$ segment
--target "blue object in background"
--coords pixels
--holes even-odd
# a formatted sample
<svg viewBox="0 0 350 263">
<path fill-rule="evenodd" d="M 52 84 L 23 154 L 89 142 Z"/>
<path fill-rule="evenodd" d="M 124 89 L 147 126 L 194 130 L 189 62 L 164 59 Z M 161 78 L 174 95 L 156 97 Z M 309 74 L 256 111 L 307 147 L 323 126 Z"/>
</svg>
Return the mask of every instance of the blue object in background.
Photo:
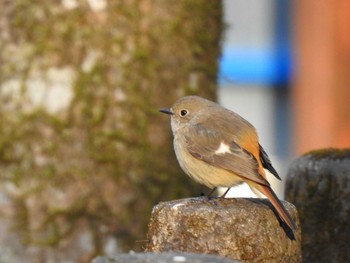
<svg viewBox="0 0 350 263">
<path fill-rule="evenodd" d="M 235 83 L 242 84 L 252 84 L 274 86 L 288 84 L 291 76 L 291 61 L 289 51 L 288 44 L 284 45 L 279 44 L 274 47 L 280 47 L 276 49 L 262 49 L 231 47 L 226 47 L 224 50 L 219 62 L 219 84 L 225 84 Z"/>
<path fill-rule="evenodd" d="M 287 86 L 291 80 L 292 72 L 292 62 L 289 33 L 290 13 L 289 0 L 276 0 L 274 6 L 274 15 L 272 42 L 271 46 L 254 46 L 254 43 L 248 47 L 243 46 L 231 45 L 224 46 L 222 55 L 219 61 L 219 85 L 232 84 L 243 84 L 256 85 L 266 87 L 278 87 Z"/>
</svg>

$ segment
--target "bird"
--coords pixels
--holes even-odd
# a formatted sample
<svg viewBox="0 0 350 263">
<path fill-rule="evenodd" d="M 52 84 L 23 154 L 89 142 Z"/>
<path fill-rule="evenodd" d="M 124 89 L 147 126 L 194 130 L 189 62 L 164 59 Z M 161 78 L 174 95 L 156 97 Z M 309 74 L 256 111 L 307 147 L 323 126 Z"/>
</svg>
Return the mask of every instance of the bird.
<svg viewBox="0 0 350 263">
<path fill-rule="evenodd" d="M 183 171 L 191 178 L 195 181 L 212 189 L 219 187 L 225 187 L 229 188 L 244 182 L 248 184 L 253 191 L 257 190 L 267 197 L 276 210 L 280 218 L 293 230 L 297 230 L 298 228 L 291 216 L 285 208 L 274 192 L 266 178 L 266 174 L 265 169 L 281 180 L 277 172 L 274 168 L 268 155 L 259 142 L 257 132 L 254 126 L 238 114 L 221 106 L 216 103 L 198 96 L 186 96 L 179 99 L 169 108 L 160 109 L 160 112 L 167 114 L 171 116 L 171 127 L 174 139 L 173 141 L 175 153 L 179 164 Z"/>
</svg>

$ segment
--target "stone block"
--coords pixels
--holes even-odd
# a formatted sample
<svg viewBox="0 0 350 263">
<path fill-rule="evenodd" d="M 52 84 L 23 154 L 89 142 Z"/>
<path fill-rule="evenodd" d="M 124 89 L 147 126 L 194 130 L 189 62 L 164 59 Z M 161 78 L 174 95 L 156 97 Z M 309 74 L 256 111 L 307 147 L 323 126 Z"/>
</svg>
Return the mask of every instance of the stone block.
<svg viewBox="0 0 350 263">
<path fill-rule="evenodd" d="M 119 254 L 112 257 L 98 257 L 94 259 L 91 263 L 179 263 L 183 262 L 188 263 L 239 263 L 239 261 L 231 260 L 221 257 L 217 256 L 197 254 L 185 253 L 177 253 L 171 252 L 173 253 L 139 253 Z"/>
<path fill-rule="evenodd" d="M 350 154 L 350 150 L 325 149 L 311 152 L 304 155 L 299 158 L 292 163 L 289 169 L 286 184 L 286 199 L 293 203 L 297 208 L 299 213 L 303 235 L 302 242 L 303 262 L 350 262 Z"/>
<path fill-rule="evenodd" d="M 149 227 L 148 238 L 149 242 L 146 250 L 152 252 L 162 252 L 169 251 L 199 253 L 219 255 L 227 258 L 251 262 L 301 262 L 300 229 L 293 234 L 278 217 L 271 203 L 266 199 L 242 198 L 213 198 L 201 197 L 163 202 L 154 207 Z M 284 205 L 299 226 L 296 208 L 290 203 L 283 201 Z"/>
</svg>

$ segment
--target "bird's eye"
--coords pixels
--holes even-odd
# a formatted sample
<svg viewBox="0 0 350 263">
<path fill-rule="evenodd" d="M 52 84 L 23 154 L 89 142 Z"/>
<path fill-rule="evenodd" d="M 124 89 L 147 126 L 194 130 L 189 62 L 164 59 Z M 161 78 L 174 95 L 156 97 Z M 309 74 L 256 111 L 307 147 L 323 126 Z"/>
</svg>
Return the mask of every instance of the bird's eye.
<svg viewBox="0 0 350 263">
<path fill-rule="evenodd" d="M 184 109 L 180 111 L 180 115 L 181 117 L 185 117 L 188 113 L 188 110 Z"/>
</svg>

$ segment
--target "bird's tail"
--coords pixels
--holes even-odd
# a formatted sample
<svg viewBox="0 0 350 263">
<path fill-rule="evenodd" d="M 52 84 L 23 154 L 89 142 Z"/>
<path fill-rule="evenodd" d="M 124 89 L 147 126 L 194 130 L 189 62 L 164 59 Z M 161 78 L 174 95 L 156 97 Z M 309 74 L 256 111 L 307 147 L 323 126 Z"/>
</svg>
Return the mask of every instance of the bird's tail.
<svg viewBox="0 0 350 263">
<path fill-rule="evenodd" d="M 291 216 L 285 208 L 272 189 L 268 186 L 255 184 L 254 187 L 267 197 L 277 211 L 281 219 L 294 231 L 298 229 L 298 228 Z"/>
</svg>

